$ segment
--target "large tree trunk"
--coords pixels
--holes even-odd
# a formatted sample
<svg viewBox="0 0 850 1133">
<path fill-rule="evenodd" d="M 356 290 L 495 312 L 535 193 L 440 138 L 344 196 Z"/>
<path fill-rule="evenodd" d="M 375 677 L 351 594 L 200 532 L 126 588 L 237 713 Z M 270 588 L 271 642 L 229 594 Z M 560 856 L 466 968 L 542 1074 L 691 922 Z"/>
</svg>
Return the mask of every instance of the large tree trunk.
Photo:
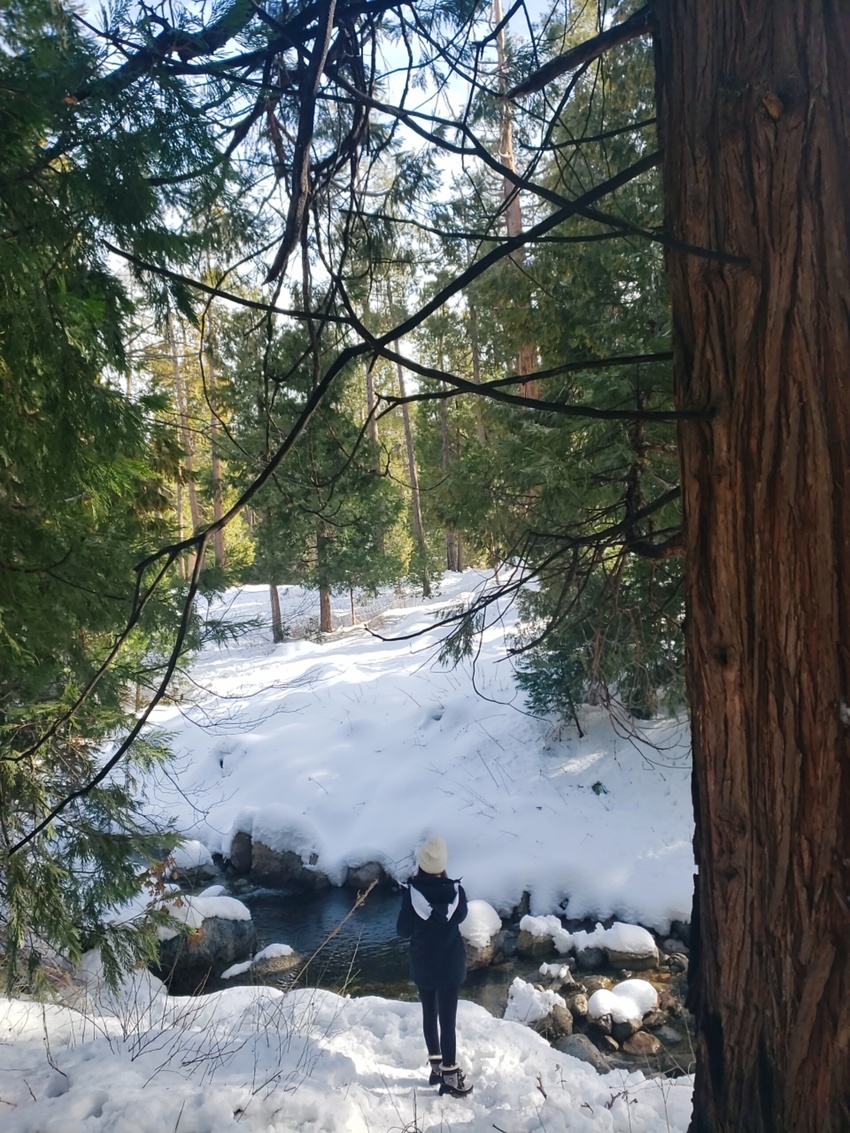
<svg viewBox="0 0 850 1133">
<path fill-rule="evenodd" d="M 328 533 L 327 527 L 323 527 L 317 535 L 316 549 L 317 557 L 317 573 L 319 580 L 319 595 L 320 605 L 319 628 L 321 632 L 328 633 L 333 632 L 333 625 L 330 587 L 325 579 L 327 578 L 327 550 L 331 537 Z"/>
<path fill-rule="evenodd" d="M 373 358 L 365 367 L 365 387 L 366 397 L 367 427 L 368 435 L 377 450 L 379 445 L 379 435 L 376 411 L 377 405 L 374 384 L 374 371 L 375 359 Z"/>
<path fill-rule="evenodd" d="M 836 2 L 775 0 L 657 0 L 658 88 L 668 230 L 673 239 L 744 257 L 739 266 L 669 251 L 679 409 L 713 411 L 711 421 L 682 423 L 680 437 L 686 535 L 688 674 L 693 733 L 697 876 L 692 992 L 698 1037 L 693 1133 L 846 1133 L 850 1128 L 850 674 L 850 222 L 850 8 Z"/>
<path fill-rule="evenodd" d="M 319 587 L 320 611 L 319 628 L 321 632 L 328 633 L 333 632 L 333 625 L 330 589 L 326 586 Z"/>
<path fill-rule="evenodd" d="M 417 466 L 409 405 L 404 399 L 406 395 L 403 366 L 398 361 L 396 365 L 402 414 L 408 470 L 411 492 L 411 520 L 412 532 L 417 549 L 423 597 L 431 597 L 431 588 L 428 570 L 428 555 L 421 508 L 421 500 Z"/>
<path fill-rule="evenodd" d="M 467 305 L 469 316 L 469 339 L 471 354 L 473 380 L 477 386 L 482 383 L 481 366 L 481 355 L 478 314 L 477 308 L 467 293 Z M 477 439 L 480 445 L 486 445 L 488 439 L 483 414 L 484 410 L 482 397 L 474 397 L 472 401 L 472 407 L 475 418 Z"/>
<path fill-rule="evenodd" d="M 438 412 L 441 440 L 441 469 L 444 479 L 448 480 L 453 462 L 453 456 L 451 443 L 447 401 L 444 399 L 439 402 Z M 445 531 L 446 553 L 446 569 L 453 572 L 462 570 L 459 564 L 462 560 L 462 552 L 460 548 L 460 533 L 452 527 L 447 527 Z M 438 343 L 438 366 L 440 370 L 445 370 L 445 363 L 442 336 Z"/>
<path fill-rule="evenodd" d="M 220 419 L 215 397 L 216 375 L 213 355 L 214 345 L 213 330 L 211 324 L 206 331 L 205 345 L 204 375 L 206 398 L 210 416 L 211 473 L 213 496 L 213 520 L 217 524 L 223 516 L 222 466 L 220 452 Z M 213 540 L 214 555 L 216 568 L 220 571 L 226 570 L 226 554 L 223 528 L 219 527 L 214 533 Z"/>
</svg>

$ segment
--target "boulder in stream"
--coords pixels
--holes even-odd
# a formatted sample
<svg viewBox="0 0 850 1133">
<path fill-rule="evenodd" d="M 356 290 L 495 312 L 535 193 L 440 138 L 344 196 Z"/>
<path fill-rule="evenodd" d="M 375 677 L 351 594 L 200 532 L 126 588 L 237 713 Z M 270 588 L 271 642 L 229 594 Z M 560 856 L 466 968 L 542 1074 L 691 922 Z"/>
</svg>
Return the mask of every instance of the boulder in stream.
<svg viewBox="0 0 850 1133">
<path fill-rule="evenodd" d="M 234 871 L 243 875 L 249 873 L 252 879 L 276 888 L 295 886 L 307 889 L 323 888 L 329 885 L 328 877 L 317 865 L 319 858 L 319 841 L 317 833 L 299 813 L 282 804 L 271 804 L 263 807 L 247 807 L 237 814 L 231 830 L 229 844 L 225 848 L 225 855 Z"/>
<path fill-rule="evenodd" d="M 179 896 L 170 900 L 166 906 L 173 917 L 187 925 L 190 931 L 186 934 L 166 928 L 160 929 L 160 953 L 155 972 L 173 988 L 189 991 L 201 986 L 212 974 L 217 974 L 234 963 L 249 958 L 256 944 L 256 930 L 247 907 L 233 898 L 220 896 L 212 897 Z"/>
<path fill-rule="evenodd" d="M 465 941 L 467 957 L 467 966 L 469 970 L 487 967 L 493 963 L 497 953 L 497 940 L 502 929 L 501 917 L 488 902 L 478 899 L 469 900 L 467 918 L 460 924 L 460 932 Z"/>
</svg>

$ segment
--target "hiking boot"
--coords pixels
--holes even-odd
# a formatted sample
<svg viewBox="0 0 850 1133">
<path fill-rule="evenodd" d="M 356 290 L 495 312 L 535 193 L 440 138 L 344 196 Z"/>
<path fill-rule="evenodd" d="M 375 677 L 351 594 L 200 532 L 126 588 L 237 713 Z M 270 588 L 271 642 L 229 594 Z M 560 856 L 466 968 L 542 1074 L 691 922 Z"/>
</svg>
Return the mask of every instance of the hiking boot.
<svg viewBox="0 0 850 1133">
<path fill-rule="evenodd" d="M 469 1094 L 472 1090 L 472 1085 L 466 1083 L 463 1072 L 457 1067 L 446 1068 L 441 1066 L 440 1068 L 441 1080 L 439 1092 L 441 1096 L 445 1094 L 460 1098 Z"/>
<path fill-rule="evenodd" d="M 440 1071 L 441 1055 L 429 1056 L 428 1062 L 430 1070 L 429 1085 L 437 1085 L 442 1083 L 442 1077 Z"/>
</svg>

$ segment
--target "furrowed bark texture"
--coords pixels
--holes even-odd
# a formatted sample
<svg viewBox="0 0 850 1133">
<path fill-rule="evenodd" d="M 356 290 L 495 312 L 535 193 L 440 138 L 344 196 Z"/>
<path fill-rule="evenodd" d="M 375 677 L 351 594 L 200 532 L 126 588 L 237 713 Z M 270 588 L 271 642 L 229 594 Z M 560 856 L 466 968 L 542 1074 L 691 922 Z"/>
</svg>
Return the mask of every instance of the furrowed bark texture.
<svg viewBox="0 0 850 1133">
<path fill-rule="evenodd" d="M 698 1032 L 698 1064 L 692 1133 L 848 1133 L 850 1129 L 850 673 L 850 27 L 850 6 L 842 0 L 657 0 L 655 5 L 658 88 L 667 224 L 674 239 L 747 257 L 749 267 L 734 267 L 675 253 L 669 255 L 676 357 L 677 408 L 716 410 L 712 421 L 681 423 L 680 439 L 687 550 L 689 689 L 693 726 L 697 875 L 692 993 Z"/>
</svg>

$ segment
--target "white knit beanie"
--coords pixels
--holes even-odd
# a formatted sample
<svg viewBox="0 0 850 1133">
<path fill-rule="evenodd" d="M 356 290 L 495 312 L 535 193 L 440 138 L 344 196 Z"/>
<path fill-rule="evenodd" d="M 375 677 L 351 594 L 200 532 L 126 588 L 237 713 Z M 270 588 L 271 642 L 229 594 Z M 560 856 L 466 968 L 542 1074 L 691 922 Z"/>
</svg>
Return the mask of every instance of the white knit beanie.
<svg viewBox="0 0 850 1133">
<path fill-rule="evenodd" d="M 418 852 L 418 865 L 424 872 L 437 875 L 441 873 L 446 869 L 448 858 L 447 846 L 444 840 L 438 837 L 429 838 Z"/>
</svg>

